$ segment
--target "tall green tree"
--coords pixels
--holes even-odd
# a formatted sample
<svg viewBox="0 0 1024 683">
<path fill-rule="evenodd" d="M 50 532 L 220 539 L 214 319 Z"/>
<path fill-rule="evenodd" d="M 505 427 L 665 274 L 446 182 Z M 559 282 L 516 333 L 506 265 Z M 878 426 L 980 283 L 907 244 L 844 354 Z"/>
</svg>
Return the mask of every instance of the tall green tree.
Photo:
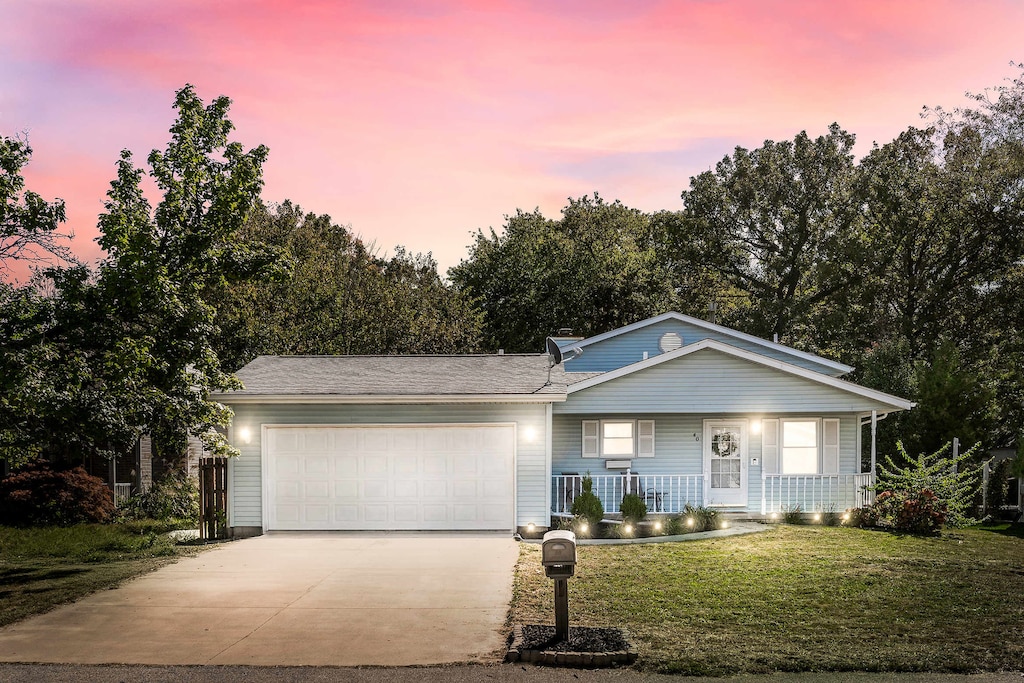
<svg viewBox="0 0 1024 683">
<path fill-rule="evenodd" d="M 100 267 L 98 282 L 108 320 L 117 328 L 105 330 L 106 343 L 129 349 L 131 362 L 145 370 L 144 385 L 149 393 L 138 428 L 152 433 L 157 451 L 168 459 L 182 453 L 189 434 L 199 435 L 216 452 L 231 450 L 215 428 L 226 424 L 230 414 L 209 393 L 239 387 L 237 380 L 222 368 L 213 344 L 217 330 L 215 309 L 204 300 L 204 291 L 228 282 L 260 277 L 273 269 L 278 257 L 274 250 L 257 243 L 239 240 L 239 234 L 262 189 L 262 166 L 268 154 L 264 145 L 248 150 L 228 138 L 235 125 L 227 118 L 230 100 L 222 96 L 205 105 L 190 85 L 177 91 L 174 106 L 179 115 L 170 130 L 171 139 L 164 151 L 154 150 L 148 157 L 149 172 L 163 196 L 153 211 L 140 190 L 142 171 L 134 166 L 130 152 L 123 152 L 100 224 L 100 244 L 109 254 Z"/>
<path fill-rule="evenodd" d="M 203 299 L 203 292 L 218 284 L 260 276 L 272 268 L 277 258 L 275 251 L 252 242 L 242 243 L 236 237 L 262 187 L 262 165 L 268 152 L 262 146 L 247 151 L 227 138 L 234 127 L 227 118 L 229 99 L 222 97 L 205 106 L 190 85 L 177 92 L 174 106 L 178 113 L 167 148 L 149 156 L 150 175 L 164 196 L 154 211 L 141 189 L 143 171 L 134 165 L 130 152 L 123 152 L 100 219 L 100 244 L 108 253 L 95 273 L 83 266 L 49 269 L 44 293 L 38 282 L 0 299 L 0 312 L 12 323 L 0 339 L 3 367 L 17 369 L 13 388 L 6 385 L 0 411 L 9 411 L 10 427 L 1 436 L 16 460 L 37 451 L 72 459 L 90 453 L 112 455 L 129 449 L 141 433 L 152 433 L 158 455 L 172 461 L 183 453 L 188 435 L 199 435 L 217 452 L 231 451 L 215 428 L 226 424 L 230 413 L 210 397 L 211 392 L 239 386 L 237 380 L 223 370 L 212 344 L 217 329 L 214 309 Z"/>
<path fill-rule="evenodd" d="M 867 254 L 863 230 L 863 210 L 858 193 L 858 175 L 852 151 L 856 137 L 832 123 L 827 134 L 813 139 L 803 131 L 791 141 L 767 141 L 754 151 L 739 147 L 713 169 L 690 179 L 690 188 L 682 193 L 684 212 L 673 236 L 676 258 L 682 270 L 694 265 L 711 269 L 743 299 L 728 322 L 746 331 L 769 339 L 777 334 L 782 341 L 831 355 L 828 346 L 817 342 L 812 321 L 823 314 L 815 309 L 833 304 L 863 277 Z"/>
<path fill-rule="evenodd" d="M 676 307 L 679 297 L 666 270 L 659 261 L 657 247 L 666 240 L 660 232 L 667 223 L 617 202 L 607 203 L 598 194 L 570 200 L 558 220 L 547 219 L 537 210 L 530 212 L 519 211 L 508 217 L 502 233 L 477 231 L 467 259 L 449 271 L 449 277 L 458 289 L 477 301 L 484 312 L 484 344 L 491 349 L 502 348 L 516 352 L 535 352 L 543 350 L 544 337 L 566 327 L 583 336 L 606 331 Z"/>
<path fill-rule="evenodd" d="M 386 259 L 328 216 L 304 212 L 288 200 L 272 209 L 259 206 L 241 231 L 243 240 L 269 244 L 280 250 L 288 266 L 287 276 L 241 281 L 210 289 L 209 300 L 217 307 L 220 331 L 216 346 L 226 368 L 237 369 L 259 354 L 372 354 L 472 352 L 479 347 L 480 314 L 465 296 L 443 283 L 437 273 L 436 264 L 429 255 L 411 254 L 399 247 L 393 256 Z"/>
<path fill-rule="evenodd" d="M 37 263 L 54 256 L 73 263 L 74 259 L 65 241 L 71 236 L 58 231 L 66 219 L 65 203 L 59 199 L 49 202 L 33 191 L 25 189 L 25 183 L 22 169 L 28 164 L 33 152 L 25 140 L 12 137 L 0 136 L 0 271 L 9 272 L 13 261 L 26 261 Z"/>
</svg>

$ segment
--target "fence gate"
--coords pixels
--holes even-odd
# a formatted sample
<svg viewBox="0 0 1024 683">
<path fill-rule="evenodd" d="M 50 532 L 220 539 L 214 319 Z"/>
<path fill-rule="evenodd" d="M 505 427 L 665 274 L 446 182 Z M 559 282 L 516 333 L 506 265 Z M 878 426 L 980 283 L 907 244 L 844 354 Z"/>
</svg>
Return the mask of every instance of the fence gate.
<svg viewBox="0 0 1024 683">
<path fill-rule="evenodd" d="M 202 457 L 200 461 L 199 471 L 200 495 L 200 537 L 207 540 L 227 538 L 227 458 L 221 457 Z"/>
</svg>

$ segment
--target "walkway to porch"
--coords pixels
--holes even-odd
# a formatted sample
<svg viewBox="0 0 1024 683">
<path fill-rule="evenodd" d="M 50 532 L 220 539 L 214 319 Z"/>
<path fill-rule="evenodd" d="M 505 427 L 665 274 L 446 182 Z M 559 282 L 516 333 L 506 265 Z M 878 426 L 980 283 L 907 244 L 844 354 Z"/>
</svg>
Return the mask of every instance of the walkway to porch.
<svg viewBox="0 0 1024 683">
<path fill-rule="evenodd" d="M 763 474 L 760 479 L 761 488 L 760 505 L 755 499 L 748 502 L 745 512 L 765 515 L 798 509 L 804 512 L 842 511 L 867 504 L 874 495 L 865 488 L 873 483 L 873 475 L 869 473 L 852 474 Z M 601 500 L 605 513 L 618 514 L 621 500 L 626 493 L 634 493 L 644 500 L 650 513 L 663 514 L 678 514 L 688 506 L 716 506 L 709 494 L 706 476 L 702 474 L 686 475 L 641 475 L 628 473 L 592 476 L 593 492 Z M 565 474 L 552 476 L 552 514 L 556 516 L 570 516 L 573 499 L 582 492 L 582 475 Z"/>
</svg>

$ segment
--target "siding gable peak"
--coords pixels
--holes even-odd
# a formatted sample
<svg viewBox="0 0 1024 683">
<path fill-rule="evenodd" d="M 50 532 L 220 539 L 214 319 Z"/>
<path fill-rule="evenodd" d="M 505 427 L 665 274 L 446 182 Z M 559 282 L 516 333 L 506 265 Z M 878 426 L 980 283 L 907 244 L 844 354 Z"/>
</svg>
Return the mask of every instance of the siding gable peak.
<svg viewBox="0 0 1024 683">
<path fill-rule="evenodd" d="M 567 392 L 570 396 L 578 392 L 690 355 L 703 350 L 710 350 L 748 361 L 781 372 L 799 377 L 891 406 L 893 410 L 905 410 L 914 407 L 914 403 L 902 398 L 869 388 L 825 374 L 713 340 L 706 339 L 682 347 L 611 371 L 596 375 L 569 385 Z"/>
<path fill-rule="evenodd" d="M 672 321 L 720 338 L 736 340 L 742 346 L 764 349 L 771 355 L 792 358 L 797 364 L 809 365 L 820 372 L 833 376 L 840 376 L 853 371 L 853 367 L 810 353 L 798 350 L 791 347 L 764 339 L 713 323 L 673 311 L 650 318 L 581 340 L 559 341 L 559 345 L 565 348 L 576 347 L 586 350 L 586 347 L 642 330 L 649 327 Z M 673 343 L 667 347 L 663 346 L 658 350 L 652 350 L 652 354 L 657 356 L 676 350 Z M 687 340 L 685 334 L 682 341 L 685 348 Z"/>
</svg>

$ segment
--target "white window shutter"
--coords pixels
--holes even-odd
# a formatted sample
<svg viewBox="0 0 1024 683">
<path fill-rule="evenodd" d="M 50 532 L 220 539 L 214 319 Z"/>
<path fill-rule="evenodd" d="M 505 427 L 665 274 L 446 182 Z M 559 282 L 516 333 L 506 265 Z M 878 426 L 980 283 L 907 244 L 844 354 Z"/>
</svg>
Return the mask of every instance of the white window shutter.
<svg viewBox="0 0 1024 683">
<path fill-rule="evenodd" d="M 779 459 L 780 450 L 779 445 L 780 432 L 778 419 L 764 419 L 762 422 L 762 471 L 771 474 L 777 473 L 781 471 Z"/>
<path fill-rule="evenodd" d="M 599 457 L 599 421 L 595 420 L 582 420 L 582 457 Z"/>
<path fill-rule="evenodd" d="M 826 474 L 839 472 L 839 448 L 840 420 L 836 418 L 823 419 L 823 428 L 822 473 Z"/>
<path fill-rule="evenodd" d="M 638 457 L 655 457 L 655 420 L 638 420 L 638 446 L 637 453 Z"/>
</svg>

